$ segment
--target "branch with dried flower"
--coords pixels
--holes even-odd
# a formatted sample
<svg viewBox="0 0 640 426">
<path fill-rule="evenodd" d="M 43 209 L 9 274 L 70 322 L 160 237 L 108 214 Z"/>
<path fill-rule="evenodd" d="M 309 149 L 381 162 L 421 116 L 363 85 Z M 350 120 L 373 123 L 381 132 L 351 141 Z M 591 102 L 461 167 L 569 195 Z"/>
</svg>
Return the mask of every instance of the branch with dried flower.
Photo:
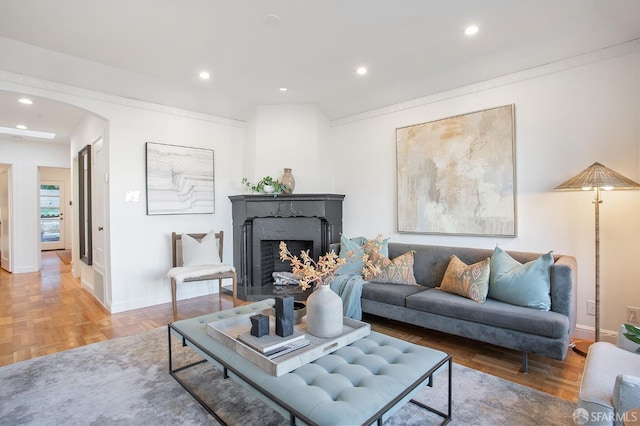
<svg viewBox="0 0 640 426">
<path fill-rule="evenodd" d="M 302 250 L 300 254 L 300 258 L 291 254 L 285 242 L 281 241 L 279 245 L 280 257 L 281 261 L 290 261 L 292 266 L 292 272 L 300 278 L 299 286 L 306 290 L 314 285 L 319 285 L 328 284 L 338 268 L 346 263 L 346 259 L 340 258 L 333 252 L 327 252 L 324 256 L 320 256 L 317 262 L 309 255 L 309 250 Z"/>
<path fill-rule="evenodd" d="M 375 239 L 366 241 L 364 245 L 362 246 L 363 252 L 362 258 L 363 264 L 362 274 L 365 280 L 369 280 L 374 276 L 381 273 L 380 265 L 381 251 L 384 240 L 382 234 L 379 234 Z"/>
</svg>

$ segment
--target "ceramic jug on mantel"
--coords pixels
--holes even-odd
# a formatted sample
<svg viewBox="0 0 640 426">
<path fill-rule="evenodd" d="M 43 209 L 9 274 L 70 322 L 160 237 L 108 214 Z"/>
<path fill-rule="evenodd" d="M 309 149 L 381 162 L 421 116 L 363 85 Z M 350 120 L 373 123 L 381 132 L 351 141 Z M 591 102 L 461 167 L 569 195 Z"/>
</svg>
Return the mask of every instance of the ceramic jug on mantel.
<svg viewBox="0 0 640 426">
<path fill-rule="evenodd" d="M 294 190 L 295 186 L 295 181 L 294 177 L 291 172 L 293 170 L 290 168 L 284 168 L 284 172 L 280 181 L 285 188 L 284 193 L 288 194 L 292 194 Z"/>
</svg>

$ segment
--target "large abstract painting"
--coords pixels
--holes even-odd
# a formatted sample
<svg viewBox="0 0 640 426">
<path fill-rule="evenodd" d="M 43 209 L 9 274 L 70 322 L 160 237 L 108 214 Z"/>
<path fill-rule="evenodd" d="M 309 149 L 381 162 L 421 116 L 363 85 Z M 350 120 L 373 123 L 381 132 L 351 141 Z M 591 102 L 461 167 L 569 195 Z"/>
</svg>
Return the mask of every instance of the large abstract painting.
<svg viewBox="0 0 640 426">
<path fill-rule="evenodd" d="M 213 150 L 147 142 L 146 147 L 147 210 L 147 215 L 214 213 L 214 154 Z"/>
<path fill-rule="evenodd" d="M 514 105 L 509 105 L 396 129 L 397 153 L 398 232 L 496 236 L 516 237 L 515 151 L 514 132 Z"/>
</svg>

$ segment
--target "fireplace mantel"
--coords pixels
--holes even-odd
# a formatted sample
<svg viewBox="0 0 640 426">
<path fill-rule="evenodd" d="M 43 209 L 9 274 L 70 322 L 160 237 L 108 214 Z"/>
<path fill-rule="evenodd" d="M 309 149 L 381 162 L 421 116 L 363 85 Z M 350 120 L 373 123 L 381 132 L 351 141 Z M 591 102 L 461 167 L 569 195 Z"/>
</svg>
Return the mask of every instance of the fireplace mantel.
<svg viewBox="0 0 640 426">
<path fill-rule="evenodd" d="M 263 291 L 264 284 L 261 280 L 260 247 L 261 238 L 273 240 L 304 240 L 313 242 L 312 255 L 316 258 L 327 251 L 332 243 L 339 242 L 342 231 L 342 203 L 345 195 L 337 194 L 283 194 L 276 196 L 265 194 L 229 195 L 232 205 L 234 265 L 238 276 L 238 296 L 246 300 L 259 300 L 263 298 L 273 297 L 273 289 L 269 287 L 269 291 Z M 315 218 L 316 220 L 305 220 L 301 218 Z"/>
</svg>

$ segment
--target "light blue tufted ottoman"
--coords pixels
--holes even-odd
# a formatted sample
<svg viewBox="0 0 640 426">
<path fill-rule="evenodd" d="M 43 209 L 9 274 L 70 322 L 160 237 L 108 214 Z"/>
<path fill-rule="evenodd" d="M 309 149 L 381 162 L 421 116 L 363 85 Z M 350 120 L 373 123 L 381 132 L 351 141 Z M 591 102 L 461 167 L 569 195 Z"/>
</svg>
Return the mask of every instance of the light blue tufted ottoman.
<svg viewBox="0 0 640 426">
<path fill-rule="evenodd" d="M 253 311 L 260 312 L 273 305 L 273 298 L 240 307 L 191 319 L 183 320 L 169 324 L 169 366 L 171 375 L 205 407 L 215 418 L 224 423 L 175 373 L 196 364 L 175 368 L 172 364 L 171 345 L 171 334 L 176 335 L 183 339 L 183 343 L 191 347 L 229 376 L 253 391 L 283 415 L 290 418 L 291 424 L 346 425 L 370 424 L 376 421 L 380 424 L 396 410 L 411 401 L 443 417 L 443 425 L 451 420 L 451 356 L 443 352 L 417 345 L 379 333 L 373 332 L 368 336 L 279 377 L 273 376 L 208 335 L 206 331 L 206 323 Z M 448 363 L 448 405 L 446 413 L 410 399 L 426 385 L 431 385 L 432 376 L 445 368 Z"/>
</svg>

